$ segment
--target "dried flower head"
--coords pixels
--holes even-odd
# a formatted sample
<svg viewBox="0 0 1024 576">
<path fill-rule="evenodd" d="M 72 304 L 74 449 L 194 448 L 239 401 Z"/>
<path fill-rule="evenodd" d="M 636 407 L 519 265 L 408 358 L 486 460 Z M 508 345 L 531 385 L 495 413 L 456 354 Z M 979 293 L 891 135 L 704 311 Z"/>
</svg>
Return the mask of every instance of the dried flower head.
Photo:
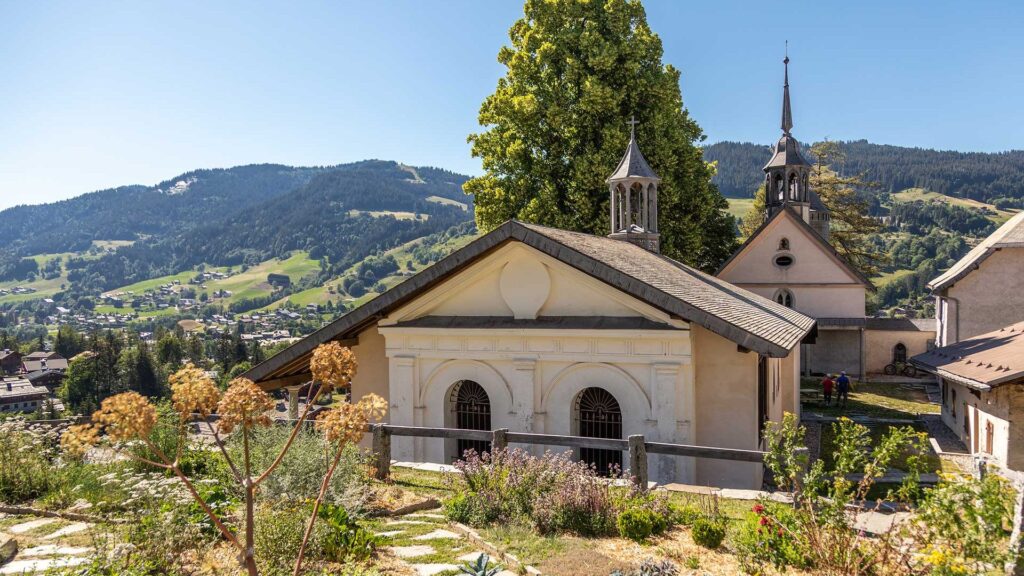
<svg viewBox="0 0 1024 576">
<path fill-rule="evenodd" d="M 251 380 L 244 378 L 236 378 L 230 382 L 227 390 L 218 404 L 218 413 L 220 414 L 219 427 L 222 432 L 229 433 L 237 426 L 248 428 L 255 426 L 267 426 L 271 425 L 271 419 L 265 412 L 273 408 L 274 402 L 271 397 Z"/>
<path fill-rule="evenodd" d="M 188 420 L 194 412 L 205 418 L 215 410 L 220 399 L 220 393 L 212 379 L 207 376 L 204 371 L 194 366 L 188 366 L 177 371 L 168 378 L 172 392 L 173 406 L 183 420 Z"/>
<path fill-rule="evenodd" d="M 99 410 L 94 413 L 92 420 L 98 426 L 115 442 L 119 442 L 147 438 L 157 423 L 157 415 L 156 410 L 149 400 L 136 392 L 126 392 L 104 399 Z"/>
<path fill-rule="evenodd" d="M 337 342 L 332 341 L 321 345 L 315 349 L 310 363 L 310 367 L 314 380 L 318 381 L 323 385 L 325 391 L 344 387 L 350 383 L 357 370 L 357 364 L 355 356 L 351 349 L 343 346 Z"/>
<path fill-rule="evenodd" d="M 322 431 L 329 442 L 337 442 L 341 444 L 358 442 L 364 435 L 367 425 L 372 421 L 380 421 L 387 412 L 387 401 L 375 394 L 369 394 L 355 404 L 343 402 L 336 406 L 324 411 L 316 421 L 317 428 Z"/>
<path fill-rule="evenodd" d="M 78 424 L 70 426 L 61 438 L 61 447 L 67 454 L 76 457 L 82 456 L 91 447 L 95 446 L 99 441 L 99 429 L 91 424 Z"/>
</svg>

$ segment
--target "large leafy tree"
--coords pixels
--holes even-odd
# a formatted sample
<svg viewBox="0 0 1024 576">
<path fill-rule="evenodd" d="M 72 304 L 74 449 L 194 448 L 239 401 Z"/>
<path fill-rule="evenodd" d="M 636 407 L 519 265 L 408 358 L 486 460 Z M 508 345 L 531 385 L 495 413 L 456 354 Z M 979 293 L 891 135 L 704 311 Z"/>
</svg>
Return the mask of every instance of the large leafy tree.
<svg viewBox="0 0 1024 576">
<path fill-rule="evenodd" d="M 706 163 L 697 144 L 706 137 L 683 105 L 677 68 L 662 63 L 662 43 L 648 26 L 644 10 L 639 0 L 526 0 L 524 16 L 510 28 L 511 45 L 501 48 L 497 59 L 508 68 L 493 94 L 484 100 L 478 117 L 484 131 L 469 136 L 474 156 L 481 158 L 485 174 L 466 183 L 464 189 L 475 197 L 477 225 L 484 232 L 512 218 L 596 234 L 609 232 L 609 195 L 605 181 L 625 151 L 630 133 L 626 121 L 633 115 L 638 120 L 637 139 L 647 159 L 663 180 L 659 193 L 659 222 L 663 253 L 706 269 L 714 269 L 734 248 L 734 220 L 723 211 L 727 204 L 710 180 L 714 169 Z"/>
</svg>

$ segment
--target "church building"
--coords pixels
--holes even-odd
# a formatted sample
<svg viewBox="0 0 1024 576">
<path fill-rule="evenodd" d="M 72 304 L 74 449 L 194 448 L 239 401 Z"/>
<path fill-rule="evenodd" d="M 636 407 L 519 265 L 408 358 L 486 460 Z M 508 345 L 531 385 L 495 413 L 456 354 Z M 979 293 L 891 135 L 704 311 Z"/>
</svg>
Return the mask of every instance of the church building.
<svg viewBox="0 0 1024 576">
<path fill-rule="evenodd" d="M 818 332 L 814 342 L 804 344 L 801 356 L 801 372 L 808 374 L 837 373 L 841 371 L 860 376 L 882 372 L 885 365 L 896 362 L 905 363 L 909 356 L 925 351 L 934 337 L 934 321 L 897 318 L 866 318 L 866 295 L 875 288 L 867 277 L 843 258 L 829 243 L 831 223 L 829 209 L 810 186 L 811 165 L 801 151 L 800 145 L 791 132 L 793 125 L 786 56 L 781 125 L 782 133 L 765 168 L 765 221 L 718 270 L 717 277 L 817 319 Z"/>
<path fill-rule="evenodd" d="M 310 380 L 309 360 L 317 345 L 334 340 L 352 348 L 360 365 L 352 386 L 353 401 L 371 392 L 388 399 L 390 424 L 489 430 L 507 427 L 510 431 L 623 439 L 637 433 L 651 441 L 758 450 L 764 423 L 781 419 L 784 412 L 799 413 L 800 344 L 814 335 L 815 320 L 793 308 L 659 254 L 658 207 L 659 177 L 644 158 L 632 133 L 624 157 L 608 179 L 611 228 L 607 237 L 509 221 L 250 370 L 246 375 L 268 390 L 301 385 Z M 649 467 L 652 481 L 758 489 L 764 471 L 760 464 L 651 455 Z M 395 436 L 391 448 L 397 460 L 450 463 L 468 449 L 489 450 L 487 443 Z M 575 455 L 602 468 L 623 464 L 622 452 L 582 449 Z M 546 447 L 527 448 L 540 455 Z"/>
</svg>

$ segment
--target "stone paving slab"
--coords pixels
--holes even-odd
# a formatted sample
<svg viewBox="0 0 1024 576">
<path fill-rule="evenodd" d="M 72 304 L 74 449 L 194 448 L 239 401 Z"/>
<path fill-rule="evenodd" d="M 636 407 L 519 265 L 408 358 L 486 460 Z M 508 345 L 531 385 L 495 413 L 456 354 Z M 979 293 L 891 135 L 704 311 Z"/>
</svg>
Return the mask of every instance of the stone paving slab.
<svg viewBox="0 0 1024 576">
<path fill-rule="evenodd" d="M 15 525 L 8 528 L 7 532 L 14 534 L 22 534 L 31 531 L 40 527 L 55 523 L 58 521 L 54 518 L 41 518 Z"/>
<path fill-rule="evenodd" d="M 427 545 L 416 545 L 412 546 L 395 546 L 389 547 L 390 551 L 400 558 L 412 558 L 435 553 L 435 549 L 431 546 Z"/>
<path fill-rule="evenodd" d="M 464 554 L 456 559 L 462 562 L 467 562 L 474 563 L 478 559 L 480 555 L 484 553 L 483 551 L 470 552 L 472 553 Z"/>
<path fill-rule="evenodd" d="M 90 524 L 86 523 L 75 523 L 64 527 L 50 534 L 43 537 L 43 540 L 50 540 L 55 539 L 85 531 L 90 528 Z"/>
<path fill-rule="evenodd" d="M 64 557 L 52 559 L 16 560 L 9 563 L 0 568 L 0 574 L 24 574 L 36 572 L 41 572 L 56 568 L 64 568 L 76 566 L 88 562 L 89 559 L 85 557 Z"/>
<path fill-rule="evenodd" d="M 458 539 L 462 537 L 460 535 L 451 531 L 443 529 L 439 529 L 432 532 L 412 538 L 414 540 L 448 539 Z"/>
<path fill-rule="evenodd" d="M 93 550 L 89 547 L 67 547 L 50 544 L 33 547 L 20 551 L 20 556 L 40 556 L 59 555 L 70 556 L 86 554 Z"/>
<path fill-rule="evenodd" d="M 413 564 L 412 567 L 416 571 L 419 576 L 432 576 L 446 571 L 459 570 L 460 566 L 452 564 Z"/>
<path fill-rule="evenodd" d="M 425 521 L 413 520 L 390 520 L 384 523 L 387 526 L 410 525 L 428 525 L 433 523 Z"/>
<path fill-rule="evenodd" d="M 908 512 L 899 512 L 887 514 L 869 511 L 860 513 L 854 518 L 853 528 L 875 535 L 885 534 L 894 527 L 910 518 L 912 514 Z"/>
</svg>

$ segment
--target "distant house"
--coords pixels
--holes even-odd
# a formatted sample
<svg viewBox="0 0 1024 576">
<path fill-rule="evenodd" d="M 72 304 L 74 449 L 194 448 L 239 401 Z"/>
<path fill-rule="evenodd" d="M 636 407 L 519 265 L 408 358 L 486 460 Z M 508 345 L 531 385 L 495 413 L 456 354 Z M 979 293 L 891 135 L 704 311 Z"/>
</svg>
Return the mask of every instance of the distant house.
<svg viewBox="0 0 1024 576">
<path fill-rule="evenodd" d="M 27 373 L 43 370 L 55 370 L 63 372 L 67 370 L 68 366 L 68 361 L 56 352 L 36 351 L 22 357 L 22 370 Z"/>
<path fill-rule="evenodd" d="M 910 359 L 914 365 L 936 375 L 941 385 L 942 408 L 941 419 L 965 443 L 972 454 L 981 455 L 1004 467 L 1019 471 L 1024 469 L 1024 393 L 1024 321 L 920 354 Z"/>
<path fill-rule="evenodd" d="M 287 287 L 291 284 L 289 276 L 282 274 L 274 273 L 270 273 L 267 278 L 267 282 L 273 286 L 282 287 Z"/>
<path fill-rule="evenodd" d="M 52 392 L 59 388 L 65 376 L 65 370 L 46 369 L 39 370 L 25 374 L 24 377 L 35 386 L 42 386 Z"/>
<path fill-rule="evenodd" d="M 1024 211 L 1014 216 L 946 271 L 928 284 L 936 300 L 937 335 L 936 339 L 938 346 L 945 346 L 1002 328 L 1010 323 L 1024 321 L 1024 292 L 1021 288 L 1021 280 L 1024 276 Z"/>
<path fill-rule="evenodd" d="M 28 379 L 17 377 L 4 377 L 0 383 L 0 412 L 31 412 L 37 410 L 45 401 L 48 396 L 48 391 L 45 387 L 33 385 Z"/>
<path fill-rule="evenodd" d="M 0 351 L 0 371 L 6 374 L 13 374 L 21 371 L 22 356 L 20 352 L 7 349 Z"/>
</svg>

